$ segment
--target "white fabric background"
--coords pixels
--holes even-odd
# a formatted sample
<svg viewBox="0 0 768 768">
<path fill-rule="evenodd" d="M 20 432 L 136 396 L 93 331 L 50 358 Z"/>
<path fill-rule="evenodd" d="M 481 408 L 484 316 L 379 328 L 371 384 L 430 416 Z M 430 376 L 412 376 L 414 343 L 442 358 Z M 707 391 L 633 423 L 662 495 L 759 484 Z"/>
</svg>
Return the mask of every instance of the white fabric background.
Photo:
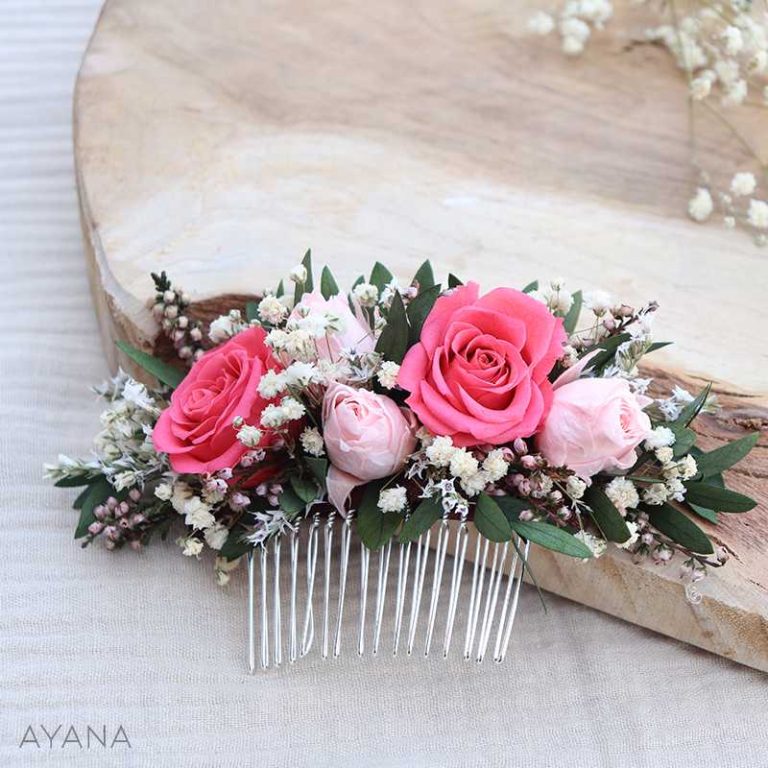
<svg viewBox="0 0 768 768">
<path fill-rule="evenodd" d="M 173 545 L 155 546 L 140 556 L 127 552 L 113 556 L 99 547 L 83 552 L 71 538 L 75 514 L 69 507 L 74 492 L 55 490 L 42 480 L 42 463 L 60 451 L 83 455 L 97 426 L 98 406 L 87 387 L 107 374 L 88 291 L 81 248 L 71 156 L 71 94 L 77 66 L 98 11 L 98 0 L 0 0 L 0 328 L 0 585 L 0 761 L 1 765 L 294 766 L 759 766 L 768 765 L 768 677 L 551 596 L 546 617 L 532 592 L 525 591 L 511 657 L 504 666 L 384 658 L 323 662 L 313 657 L 290 669 L 249 677 L 244 671 L 244 585 L 241 573 L 226 592 L 215 587 L 209 568 L 180 557 Z M 123 724 L 134 748 L 110 752 L 55 748 L 52 753 L 17 747 L 29 723 L 49 727 Z"/>
</svg>

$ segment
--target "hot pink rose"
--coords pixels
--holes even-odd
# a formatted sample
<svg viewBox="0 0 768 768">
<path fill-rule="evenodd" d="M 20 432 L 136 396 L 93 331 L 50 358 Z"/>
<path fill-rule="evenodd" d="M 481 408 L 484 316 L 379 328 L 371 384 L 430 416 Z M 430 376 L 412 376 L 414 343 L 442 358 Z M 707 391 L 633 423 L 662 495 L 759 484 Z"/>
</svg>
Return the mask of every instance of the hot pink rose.
<svg viewBox="0 0 768 768">
<path fill-rule="evenodd" d="M 351 310 L 347 298 L 342 295 L 336 295 L 326 300 L 319 291 L 305 293 L 290 315 L 290 319 L 296 320 L 314 313 L 331 315 L 338 319 L 339 329 L 315 339 L 319 358 L 337 361 L 342 351 L 354 351 L 360 354 L 371 352 L 375 346 L 375 340 L 368 325 L 363 318 L 356 317 Z"/>
<path fill-rule="evenodd" d="M 565 335 L 562 320 L 553 316 L 543 304 L 517 290 L 499 287 L 479 299 L 479 285 L 469 283 L 438 299 L 424 324 L 419 342 L 409 350 L 402 364 L 398 379 L 399 385 L 410 392 L 407 402 L 425 426 L 434 434 L 451 436 L 455 445 L 467 447 L 485 443 L 498 444 L 533 435 L 546 417 L 552 398 L 552 387 L 547 377 L 562 352 Z"/>
<path fill-rule="evenodd" d="M 555 384 L 553 401 L 549 415 L 536 440 L 537 448 L 551 464 L 568 467 L 585 480 L 601 471 L 618 472 L 631 468 L 637 459 L 636 448 L 651 433 L 651 421 L 641 408 L 651 400 L 633 395 L 626 380 L 615 378 L 596 378 L 574 379 L 565 373 Z"/>
<path fill-rule="evenodd" d="M 327 453 L 331 464 L 327 478 L 328 498 L 341 513 L 353 488 L 369 481 L 390 476 L 401 470 L 408 455 L 414 451 L 416 445 L 415 432 L 416 424 L 412 412 L 399 407 L 390 397 L 336 383 L 328 388 L 323 403 L 323 434 Z"/>
<path fill-rule="evenodd" d="M 182 473 L 208 473 L 236 466 L 247 449 L 237 438 L 232 422 L 239 415 L 248 423 L 258 426 L 261 413 L 268 403 L 259 396 L 257 388 L 264 371 L 280 368 L 264 341 L 266 333 L 261 327 L 253 327 L 240 333 L 224 344 L 209 351 L 198 360 L 172 395 L 170 406 L 161 414 L 153 432 L 153 442 L 157 451 L 168 453 L 172 469 Z M 261 444 L 267 444 L 271 438 L 267 433 Z"/>
</svg>

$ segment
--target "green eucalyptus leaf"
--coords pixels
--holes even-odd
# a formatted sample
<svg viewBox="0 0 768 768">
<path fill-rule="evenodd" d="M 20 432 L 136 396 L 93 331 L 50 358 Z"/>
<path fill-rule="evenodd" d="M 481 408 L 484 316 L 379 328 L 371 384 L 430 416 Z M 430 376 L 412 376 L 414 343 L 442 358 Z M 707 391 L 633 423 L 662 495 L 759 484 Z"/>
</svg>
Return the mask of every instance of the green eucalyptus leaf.
<svg viewBox="0 0 768 768">
<path fill-rule="evenodd" d="M 402 542 L 414 541 L 425 532 L 438 520 L 442 517 L 442 508 L 439 500 L 434 498 L 429 498 L 423 500 L 406 520 L 399 534 L 399 540 Z"/>
<path fill-rule="evenodd" d="M 245 309 L 245 313 L 246 319 L 249 323 L 259 319 L 258 311 L 258 307 L 260 302 L 256 301 L 247 301 Z"/>
<path fill-rule="evenodd" d="M 688 517 L 670 504 L 665 503 L 657 506 L 643 505 L 643 509 L 649 516 L 650 523 L 659 531 L 690 551 L 700 554 L 712 554 L 714 550 L 711 542 L 705 533 Z"/>
<path fill-rule="evenodd" d="M 321 278 L 321 295 L 327 300 L 333 296 L 339 294 L 340 291 L 331 270 L 326 266 L 322 269 Z"/>
<path fill-rule="evenodd" d="M 429 260 L 426 260 L 419 268 L 414 277 L 412 283 L 418 285 L 419 295 L 435 285 L 435 280 L 432 266 Z"/>
<path fill-rule="evenodd" d="M 448 278 L 448 288 L 451 289 L 461 286 L 463 283 L 458 277 L 451 273 L 449 273 Z"/>
<path fill-rule="evenodd" d="M 381 333 L 376 345 L 376 351 L 380 353 L 385 360 L 389 360 L 399 364 L 403 359 L 408 348 L 409 328 L 405 308 L 400 294 L 396 291 L 387 318 L 387 323 Z"/>
<path fill-rule="evenodd" d="M 566 333 L 570 334 L 575 331 L 581 311 L 583 302 L 583 295 L 581 289 L 572 294 L 573 302 L 571 308 L 565 316 L 563 326 Z"/>
<path fill-rule="evenodd" d="M 760 432 L 755 432 L 735 441 L 729 443 L 697 457 L 698 472 L 702 477 L 707 478 L 720 473 L 742 460 L 755 446 L 760 436 Z"/>
<path fill-rule="evenodd" d="M 614 505 L 602 490 L 593 484 L 584 494 L 584 501 L 590 508 L 592 518 L 606 539 L 621 544 L 629 539 L 631 534 L 623 518 Z"/>
<path fill-rule="evenodd" d="M 569 556 L 585 559 L 593 557 L 593 553 L 584 543 L 565 530 L 545 522 L 523 521 L 518 520 L 510 523 L 511 528 L 519 535 L 535 544 Z"/>
<path fill-rule="evenodd" d="M 328 471 L 329 463 L 326 458 L 318 457 L 305 457 L 304 461 L 311 472 L 323 489 L 326 485 L 326 478 Z"/>
<path fill-rule="evenodd" d="M 675 442 L 672 447 L 674 457 L 679 458 L 690 452 L 694 446 L 697 438 L 696 433 L 686 426 L 673 422 L 668 425 L 675 435 Z"/>
<path fill-rule="evenodd" d="M 311 253 L 311 249 L 308 249 L 303 258 L 301 264 L 305 267 L 307 274 L 306 280 L 303 284 L 299 283 L 296 284 L 294 292 L 294 306 L 296 306 L 300 301 L 304 293 L 312 293 L 314 285 L 312 262 Z"/>
<path fill-rule="evenodd" d="M 94 482 L 95 477 L 88 475 L 79 475 L 77 476 L 69 476 L 61 478 L 54 483 L 54 486 L 62 488 L 79 487 L 89 485 Z"/>
<path fill-rule="evenodd" d="M 87 535 L 89 525 L 95 521 L 94 509 L 112 495 L 117 495 L 112 485 L 105 477 L 101 476 L 90 485 L 85 496 L 81 495 L 78 499 L 80 506 L 80 514 L 77 526 L 75 531 L 74 538 L 78 539 Z"/>
<path fill-rule="evenodd" d="M 539 280 L 535 280 L 526 285 L 523 289 L 523 293 L 530 293 L 539 289 Z"/>
<path fill-rule="evenodd" d="M 127 356 L 162 383 L 172 388 L 176 388 L 184 379 L 185 373 L 181 370 L 123 341 L 119 340 L 115 342 L 117 347 Z"/>
<path fill-rule="evenodd" d="M 698 481 L 689 481 L 684 483 L 686 490 L 686 499 L 689 504 L 695 504 L 713 510 L 726 513 L 740 513 L 749 511 L 756 506 L 756 501 L 742 494 L 710 484 Z"/>
<path fill-rule="evenodd" d="M 278 284 L 277 289 L 275 294 L 277 298 L 284 296 L 285 292 L 284 280 L 282 279 L 281 279 Z"/>
<path fill-rule="evenodd" d="M 291 488 L 285 488 L 279 498 L 279 505 L 289 519 L 295 516 L 301 512 L 306 508 L 306 504 L 298 494 Z"/>
<path fill-rule="evenodd" d="M 705 386 L 694 400 L 686 404 L 681 411 L 678 417 L 673 423 L 677 425 L 688 426 L 693 419 L 697 416 L 705 404 L 711 390 L 711 383 Z"/>
<path fill-rule="evenodd" d="M 318 491 L 317 484 L 312 480 L 296 476 L 290 476 L 290 483 L 293 490 L 299 498 L 305 505 L 315 500 Z"/>
<path fill-rule="evenodd" d="M 513 530 L 505 514 L 495 500 L 486 494 L 481 494 L 478 498 L 474 513 L 473 521 L 478 531 L 489 540 L 495 542 L 506 542 L 512 538 Z"/>
<path fill-rule="evenodd" d="M 667 346 L 671 345 L 672 342 L 653 342 L 648 348 L 644 354 L 648 354 L 652 352 L 663 348 Z"/>
<path fill-rule="evenodd" d="M 514 496 L 493 496 L 494 500 L 504 513 L 510 523 L 518 520 L 521 512 L 531 509 L 531 503 Z"/>
<path fill-rule="evenodd" d="M 223 558 L 230 561 L 236 560 L 245 554 L 254 546 L 242 538 L 247 532 L 244 526 L 238 524 L 231 529 L 225 542 L 218 554 Z"/>
<path fill-rule="evenodd" d="M 369 282 L 377 287 L 380 295 L 385 286 L 393 281 L 394 277 L 392 274 L 384 265 L 377 261 L 372 270 Z"/>
<path fill-rule="evenodd" d="M 403 519 L 399 513 L 384 513 L 378 506 L 379 495 L 385 481 L 378 481 L 367 484 L 364 491 L 361 503 L 356 516 L 358 534 L 362 542 L 368 549 L 375 550 L 380 548 L 391 539 Z"/>
<path fill-rule="evenodd" d="M 440 295 L 441 289 L 441 285 L 434 285 L 422 292 L 408 304 L 406 311 L 409 324 L 409 344 L 412 345 L 419 341 L 424 323 Z"/>
</svg>

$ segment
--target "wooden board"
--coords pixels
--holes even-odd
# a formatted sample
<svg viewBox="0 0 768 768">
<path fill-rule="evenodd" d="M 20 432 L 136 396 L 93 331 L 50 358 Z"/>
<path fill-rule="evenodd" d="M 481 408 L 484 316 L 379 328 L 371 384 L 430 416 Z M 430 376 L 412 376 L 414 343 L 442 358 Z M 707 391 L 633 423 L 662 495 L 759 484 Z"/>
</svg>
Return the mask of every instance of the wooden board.
<svg viewBox="0 0 768 768">
<path fill-rule="evenodd" d="M 117 364 L 112 341 L 121 337 L 151 349 L 157 330 L 145 304 L 151 293 L 150 270 L 166 269 L 209 312 L 226 305 L 221 296 L 253 294 L 289 270 L 308 246 L 347 283 L 379 258 L 405 279 L 425 257 L 439 268 L 491 285 L 521 285 L 536 277 L 563 276 L 572 287 L 603 288 L 632 303 L 659 300 L 658 336 L 679 342 L 655 355 L 659 381 L 696 384 L 715 378 L 725 411 L 700 423 L 706 445 L 768 424 L 768 257 L 745 235 L 688 221 L 683 214 L 694 183 L 686 131 L 685 86 L 663 50 L 633 44 L 617 32 L 602 34 L 582 60 L 561 57 L 555 39 L 530 39 L 523 30 L 533 3 L 481 0 L 367 3 L 360 0 L 262 1 L 112 0 L 106 4 L 82 66 L 75 99 L 75 152 L 88 264 L 107 353 Z M 731 475 L 730 482 L 760 499 L 760 507 L 747 515 L 728 516 L 714 537 L 734 554 L 728 565 L 704 583 L 702 604 L 686 603 L 675 566 L 634 565 L 619 553 L 586 565 L 539 551 L 533 563 L 544 588 L 768 671 L 768 440 L 765 436 L 753 456 Z M 736 145 L 712 123 L 703 142 L 728 171 L 746 162 Z"/>
</svg>

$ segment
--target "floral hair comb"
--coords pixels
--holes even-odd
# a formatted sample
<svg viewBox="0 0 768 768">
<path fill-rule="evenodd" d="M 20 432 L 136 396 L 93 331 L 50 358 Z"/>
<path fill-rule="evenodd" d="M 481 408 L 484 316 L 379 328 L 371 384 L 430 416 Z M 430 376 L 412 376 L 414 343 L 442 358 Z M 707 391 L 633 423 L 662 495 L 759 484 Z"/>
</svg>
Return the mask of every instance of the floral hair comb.
<svg viewBox="0 0 768 768">
<path fill-rule="evenodd" d="M 478 285 L 449 275 L 446 288 L 436 283 L 428 261 L 405 288 L 380 264 L 343 294 L 326 266 L 316 286 L 309 252 L 291 273 L 292 295 L 282 285 L 204 326 L 191 312 L 189 299 L 162 274 L 155 276 L 154 313 L 178 360 L 167 362 L 119 341 L 122 352 L 157 382 L 151 387 L 122 373 L 96 391 L 108 401 L 92 459 L 81 461 L 62 456 L 46 469 L 58 486 L 83 488 L 73 506 L 81 512 L 75 535 L 86 545 L 100 537 L 108 549 L 139 548 L 173 531 L 184 555 L 199 558 L 206 547 L 215 551 L 215 576 L 223 586 L 240 560 L 247 560 L 250 670 L 297 659 L 318 646 L 323 656 L 340 655 L 347 597 L 356 601 L 358 654 L 461 649 L 465 658 L 503 660 L 509 645 L 521 586 L 532 544 L 585 560 L 599 556 L 611 545 L 663 563 L 677 553 L 688 576 L 688 599 L 697 600 L 695 581 L 727 559 L 694 520 L 717 522 L 717 512 L 745 512 L 756 505 L 752 499 L 725 488 L 721 473 L 744 457 L 757 442 L 756 432 L 707 453 L 697 448 L 691 422 L 701 410 L 714 407 L 708 386 L 695 397 L 678 388 L 668 397 L 651 396 L 653 385 L 636 367 L 644 355 L 662 346 L 650 337 L 655 302 L 636 310 L 600 294 L 569 293 L 561 281 L 480 292 Z"/>
</svg>

